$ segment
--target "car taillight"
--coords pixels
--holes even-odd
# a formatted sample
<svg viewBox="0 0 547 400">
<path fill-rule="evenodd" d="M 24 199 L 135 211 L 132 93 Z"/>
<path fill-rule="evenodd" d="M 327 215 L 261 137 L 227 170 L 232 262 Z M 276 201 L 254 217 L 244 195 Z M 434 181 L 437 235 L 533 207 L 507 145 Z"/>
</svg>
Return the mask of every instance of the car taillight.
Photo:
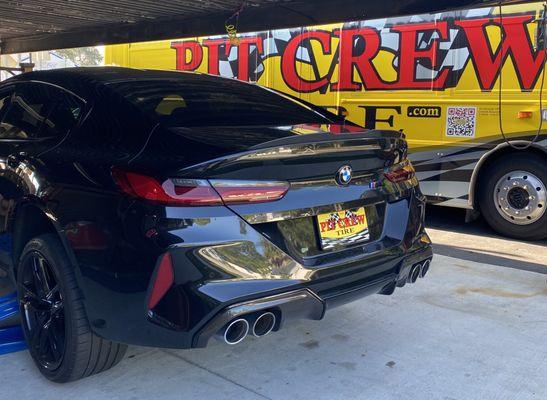
<svg viewBox="0 0 547 400">
<path fill-rule="evenodd" d="M 407 165 L 402 168 L 383 173 L 384 175 L 390 182 L 394 183 L 398 183 L 412 179 L 415 175 L 415 171 L 411 165 Z"/>
<path fill-rule="evenodd" d="M 221 180 L 210 180 L 211 184 L 221 197 L 225 204 L 230 205 L 236 204 L 259 203 L 279 200 L 285 196 L 290 186 L 288 182 L 253 181 Z"/>
<path fill-rule="evenodd" d="M 222 205 L 222 200 L 218 194 L 210 185 L 206 180 L 186 179 L 167 179 L 162 183 L 158 182 L 155 178 L 140 174 L 117 169 L 113 169 L 112 176 L 122 191 L 131 196 L 141 198 L 153 202 L 167 205 L 182 206 L 201 206 Z"/>
<path fill-rule="evenodd" d="M 289 183 L 285 182 L 253 181 L 227 180 L 215 180 L 209 181 L 201 179 L 194 179 L 176 178 L 168 179 L 161 183 L 152 177 L 118 169 L 112 169 L 112 176 L 119 187 L 125 194 L 161 204 L 177 206 L 211 206 L 225 204 L 229 205 L 265 202 L 279 200 L 285 195 L 289 188 Z"/>
</svg>

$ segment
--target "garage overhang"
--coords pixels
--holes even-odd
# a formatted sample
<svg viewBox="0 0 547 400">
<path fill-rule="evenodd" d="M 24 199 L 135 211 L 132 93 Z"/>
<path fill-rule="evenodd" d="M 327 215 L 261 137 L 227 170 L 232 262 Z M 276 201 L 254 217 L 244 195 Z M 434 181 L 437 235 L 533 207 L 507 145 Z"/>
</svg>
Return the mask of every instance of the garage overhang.
<svg viewBox="0 0 547 400">
<path fill-rule="evenodd" d="M 24 1 L 4 1 L 0 3 L 0 53 L 5 54 L 66 48 L 145 41 L 226 33 L 226 21 L 237 26 L 237 32 L 245 32 L 365 19 L 443 11 L 450 9 L 498 4 L 500 1 L 482 0 L 279 0 L 171 0 L 167 1 L 147 0 L 136 1 L 128 0 L 28 0 Z M 523 2 L 516 0 L 501 0 L 505 4 Z"/>
</svg>

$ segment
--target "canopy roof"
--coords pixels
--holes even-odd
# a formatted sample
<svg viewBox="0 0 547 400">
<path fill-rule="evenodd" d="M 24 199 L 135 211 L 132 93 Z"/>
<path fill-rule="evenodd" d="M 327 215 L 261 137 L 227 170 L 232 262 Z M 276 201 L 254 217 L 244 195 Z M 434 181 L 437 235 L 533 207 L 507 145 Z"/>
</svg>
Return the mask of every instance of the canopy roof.
<svg viewBox="0 0 547 400">
<path fill-rule="evenodd" d="M 218 34 L 226 33 L 225 21 L 234 16 L 229 22 L 236 23 L 235 13 L 239 12 L 237 32 L 245 32 L 365 19 L 443 11 L 450 9 L 491 5 L 499 2 L 487 0 L 245 0 L 69 0 L 10 0 L 0 2 L 0 54 L 100 45 Z M 502 0 L 503 4 L 521 2 L 517 0 Z"/>
</svg>

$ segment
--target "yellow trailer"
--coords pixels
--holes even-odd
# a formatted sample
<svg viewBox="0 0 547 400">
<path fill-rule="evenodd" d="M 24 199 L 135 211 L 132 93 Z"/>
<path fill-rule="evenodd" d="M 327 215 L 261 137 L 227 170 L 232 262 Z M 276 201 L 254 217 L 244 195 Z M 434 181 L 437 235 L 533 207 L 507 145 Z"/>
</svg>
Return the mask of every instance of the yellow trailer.
<svg viewBox="0 0 547 400">
<path fill-rule="evenodd" d="M 547 118 L 541 99 L 545 67 L 545 2 L 483 8 L 413 16 L 348 22 L 337 24 L 212 37 L 191 38 L 110 46 L 106 50 L 106 64 L 151 69 L 173 69 L 215 74 L 257 83 L 287 93 L 335 112 L 366 128 L 403 130 L 408 138 L 411 154 L 423 191 L 431 202 L 443 205 L 480 210 L 493 228 L 506 235 L 526 239 L 547 238 L 547 137 L 543 128 L 543 118 Z"/>
</svg>

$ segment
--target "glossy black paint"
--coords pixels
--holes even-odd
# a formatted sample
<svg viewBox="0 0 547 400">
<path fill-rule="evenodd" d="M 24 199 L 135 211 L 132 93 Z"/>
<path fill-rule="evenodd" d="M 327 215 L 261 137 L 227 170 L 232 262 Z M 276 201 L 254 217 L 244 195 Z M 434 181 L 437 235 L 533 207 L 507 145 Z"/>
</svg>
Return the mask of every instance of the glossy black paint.
<svg viewBox="0 0 547 400">
<path fill-rule="evenodd" d="M 149 346 L 183 348 L 204 346 L 222 315 L 245 304 L 263 304 L 262 298 L 283 297 L 304 290 L 315 298 L 313 305 L 298 307 L 288 301 L 267 307 L 282 314 L 282 322 L 293 316 L 320 318 L 328 307 L 365 295 L 383 292 L 406 280 L 411 265 L 432 257 L 430 242 L 423 228 L 424 200 L 415 178 L 395 185 L 384 179 L 384 172 L 407 164 L 405 139 L 399 132 L 372 132 L 333 135 L 328 127 L 342 122 L 334 116 L 316 111 L 262 88 L 216 77 L 173 72 L 141 71 L 116 68 L 98 68 L 35 72 L 9 80 L 0 86 L 0 119 L 7 115 L 1 99 L 20 105 L 26 99 L 21 87 L 35 95 L 45 88 L 52 92 L 37 113 L 46 110 L 35 131 L 6 135 L 6 126 L 0 127 L 0 233 L 4 263 L 15 275 L 21 249 L 30 238 L 45 232 L 57 232 L 74 266 L 89 321 L 97 334 L 114 341 Z M 292 186 L 280 201 L 248 205 L 192 207 L 160 206 L 122 194 L 111 177 L 111 167 L 121 167 L 160 178 L 179 177 L 211 179 L 288 180 Z M 254 113 L 266 112 L 272 102 L 288 109 L 291 125 L 255 125 L 232 118 L 224 127 L 221 121 L 172 127 L 152 112 L 154 107 L 140 108 L 138 99 L 160 83 L 162 87 L 213 86 L 217 92 L 255 94 L 272 101 L 254 105 Z M 317 214 L 366 206 L 373 240 L 329 251 L 320 250 L 314 223 Z M 159 258 L 169 251 L 173 260 L 175 283 L 153 311 L 146 308 Z M 338 186 L 333 178 L 343 164 L 351 164 L 355 177 L 348 186 Z M 64 105 L 71 124 L 55 123 L 58 103 Z"/>
</svg>

